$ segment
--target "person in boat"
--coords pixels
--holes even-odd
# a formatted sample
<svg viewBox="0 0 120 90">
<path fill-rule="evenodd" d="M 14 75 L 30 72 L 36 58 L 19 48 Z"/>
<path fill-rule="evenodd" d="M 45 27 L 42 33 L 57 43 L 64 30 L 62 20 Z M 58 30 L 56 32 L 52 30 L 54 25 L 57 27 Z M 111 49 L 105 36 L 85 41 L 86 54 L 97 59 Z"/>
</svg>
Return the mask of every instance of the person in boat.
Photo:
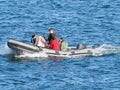
<svg viewBox="0 0 120 90">
<path fill-rule="evenodd" d="M 53 36 L 52 34 L 52 40 L 50 42 L 50 47 L 51 49 L 59 51 L 60 50 L 60 46 L 59 42 L 54 34 Z"/>
<path fill-rule="evenodd" d="M 31 39 L 31 43 L 36 46 L 41 47 L 45 47 L 46 45 L 46 39 L 45 41 L 44 37 L 40 36 L 38 36 L 35 34 L 33 34 Z"/>
<path fill-rule="evenodd" d="M 40 36 L 38 37 L 37 46 L 40 47 L 46 47 L 46 39 L 45 41 L 44 37 Z"/>
<path fill-rule="evenodd" d="M 31 43 L 34 45 L 36 45 L 37 38 L 36 34 L 33 34 L 31 39 Z"/>
<path fill-rule="evenodd" d="M 68 49 L 68 43 L 63 39 L 65 38 L 60 38 L 60 47 L 61 51 L 67 51 Z"/>
<path fill-rule="evenodd" d="M 56 34 L 54 29 L 52 27 L 50 30 L 50 33 L 48 37 L 48 43 L 49 45 L 54 36 L 56 39 Z"/>
</svg>

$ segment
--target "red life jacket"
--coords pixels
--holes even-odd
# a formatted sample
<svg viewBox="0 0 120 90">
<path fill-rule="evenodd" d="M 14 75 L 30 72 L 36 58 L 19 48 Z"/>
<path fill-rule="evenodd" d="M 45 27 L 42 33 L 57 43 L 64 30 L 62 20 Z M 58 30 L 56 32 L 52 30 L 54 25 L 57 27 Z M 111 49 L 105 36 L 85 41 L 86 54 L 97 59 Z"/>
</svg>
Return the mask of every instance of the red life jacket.
<svg viewBox="0 0 120 90">
<path fill-rule="evenodd" d="M 59 51 L 60 49 L 60 45 L 57 39 L 53 40 L 51 40 L 50 44 L 50 48 L 54 50 L 58 50 Z"/>
</svg>

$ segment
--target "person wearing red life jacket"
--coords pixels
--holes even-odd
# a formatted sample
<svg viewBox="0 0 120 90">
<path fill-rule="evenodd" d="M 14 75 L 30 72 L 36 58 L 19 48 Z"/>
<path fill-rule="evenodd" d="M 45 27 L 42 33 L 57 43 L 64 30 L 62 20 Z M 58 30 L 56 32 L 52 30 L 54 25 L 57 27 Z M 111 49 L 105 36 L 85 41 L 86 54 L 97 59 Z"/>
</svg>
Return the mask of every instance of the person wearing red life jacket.
<svg viewBox="0 0 120 90">
<path fill-rule="evenodd" d="M 60 50 L 60 46 L 59 42 L 55 36 L 56 35 L 52 35 L 52 40 L 50 42 L 50 47 L 51 49 L 59 51 Z"/>
</svg>

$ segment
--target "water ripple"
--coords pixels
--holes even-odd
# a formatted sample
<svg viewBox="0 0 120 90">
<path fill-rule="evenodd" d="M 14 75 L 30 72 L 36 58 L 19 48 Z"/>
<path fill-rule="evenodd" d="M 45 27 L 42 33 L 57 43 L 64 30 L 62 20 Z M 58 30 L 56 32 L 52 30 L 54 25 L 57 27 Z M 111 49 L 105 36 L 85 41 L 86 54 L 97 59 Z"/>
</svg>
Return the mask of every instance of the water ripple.
<svg viewBox="0 0 120 90">
<path fill-rule="evenodd" d="M 18 40 L 25 42 L 30 43 L 31 34 L 35 33 L 39 35 L 45 34 L 46 38 L 48 36 L 49 30 L 51 27 L 56 29 L 57 38 L 64 37 L 67 42 L 68 42 L 70 46 L 75 46 L 80 43 L 87 45 L 92 45 L 109 46 L 114 46 L 116 47 L 120 45 L 120 16 L 119 18 L 120 10 L 120 5 L 119 0 L 100 0 L 102 1 L 95 0 L 89 1 L 91 0 L 74 0 L 76 1 L 70 0 L 62 0 L 58 1 L 54 0 L 27 0 L 23 1 L 17 0 L 0 0 L 0 36 L 1 34 L 0 41 L 0 61 L 1 59 L 0 66 L 0 89 L 7 90 L 15 90 L 13 89 L 20 90 L 37 90 L 41 89 L 48 90 L 80 90 L 78 89 L 85 90 L 89 89 L 92 90 L 120 90 L 120 69 L 119 71 L 120 65 L 120 56 L 118 52 L 116 55 L 116 49 L 111 49 L 104 52 L 105 53 L 114 53 L 112 54 L 99 56 L 79 58 L 70 58 L 66 59 L 54 58 L 20 58 L 14 57 L 15 55 L 11 53 L 6 45 L 7 40 L 12 38 Z M 101 48 L 97 50 L 100 52 Z"/>
</svg>

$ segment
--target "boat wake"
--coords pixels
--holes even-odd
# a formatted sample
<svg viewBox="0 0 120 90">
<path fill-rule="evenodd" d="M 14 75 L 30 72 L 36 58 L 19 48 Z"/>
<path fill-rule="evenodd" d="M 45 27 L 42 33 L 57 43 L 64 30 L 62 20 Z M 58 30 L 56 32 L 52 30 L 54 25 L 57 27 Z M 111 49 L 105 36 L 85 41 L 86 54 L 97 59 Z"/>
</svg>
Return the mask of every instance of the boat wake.
<svg viewBox="0 0 120 90">
<path fill-rule="evenodd" d="M 100 56 L 114 54 L 120 54 L 120 46 L 114 46 L 106 44 L 102 44 L 104 45 L 100 45 L 100 46 L 96 48 L 90 47 L 88 47 L 93 49 L 91 49 L 92 55 L 93 56 Z M 42 58 L 47 57 L 48 57 L 47 53 L 46 55 L 45 52 L 40 52 L 38 53 L 32 53 L 34 54 L 27 53 L 23 53 L 19 55 L 15 55 L 15 57 L 19 58 L 24 57 L 22 58 L 26 57 L 33 58 L 40 57 L 44 57 Z M 74 58 L 76 57 L 66 56 L 66 58 Z M 60 57 L 62 57 L 61 55 Z M 63 55 L 63 57 L 64 57 L 64 56 Z"/>
<path fill-rule="evenodd" d="M 100 45 L 97 49 L 96 47 L 92 52 L 93 52 L 93 56 L 99 56 L 113 54 L 120 54 L 120 46 L 114 46 L 106 44 L 102 44 L 104 45 Z"/>
<path fill-rule="evenodd" d="M 7 46 L 7 42 L 6 44 L 0 46 L 0 55 L 6 55 L 11 53 L 13 51 Z"/>
<path fill-rule="evenodd" d="M 28 57 L 29 58 L 44 58 L 49 56 L 43 52 L 33 53 L 33 54 L 25 52 L 19 55 L 15 55 L 15 57 L 20 58 Z"/>
</svg>

